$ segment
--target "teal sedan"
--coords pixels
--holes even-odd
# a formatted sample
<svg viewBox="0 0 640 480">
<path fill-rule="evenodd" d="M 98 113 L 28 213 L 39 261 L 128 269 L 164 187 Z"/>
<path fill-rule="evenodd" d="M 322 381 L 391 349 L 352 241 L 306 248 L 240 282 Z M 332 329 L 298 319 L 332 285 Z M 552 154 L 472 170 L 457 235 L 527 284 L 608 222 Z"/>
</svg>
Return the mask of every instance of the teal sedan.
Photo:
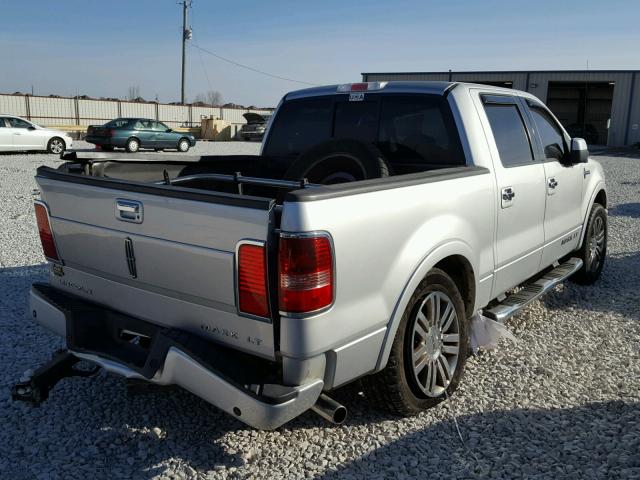
<svg viewBox="0 0 640 480">
<path fill-rule="evenodd" d="M 89 126 L 87 130 L 86 141 L 95 145 L 106 151 L 111 151 L 115 148 L 123 148 L 130 152 L 136 152 L 142 148 L 158 150 L 169 149 L 176 149 L 180 152 L 186 152 L 196 144 L 195 137 L 189 133 L 174 131 L 163 123 L 155 120 L 140 118 L 119 118 L 100 126 Z"/>
</svg>

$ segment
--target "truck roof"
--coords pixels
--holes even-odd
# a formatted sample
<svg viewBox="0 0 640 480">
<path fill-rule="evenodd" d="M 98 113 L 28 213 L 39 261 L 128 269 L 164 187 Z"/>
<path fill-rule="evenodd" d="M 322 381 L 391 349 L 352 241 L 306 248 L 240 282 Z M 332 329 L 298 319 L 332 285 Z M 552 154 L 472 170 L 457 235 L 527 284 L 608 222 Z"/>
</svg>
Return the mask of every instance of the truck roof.
<svg viewBox="0 0 640 480">
<path fill-rule="evenodd" d="M 378 92 L 391 93 L 421 93 L 428 94 L 443 95 L 457 85 L 468 87 L 473 87 L 473 86 L 486 88 L 492 91 L 507 93 L 521 92 L 516 90 L 482 84 L 478 84 L 459 82 L 437 81 L 389 81 L 387 82 L 356 82 L 350 85 L 379 84 L 385 84 L 382 88 L 371 90 L 364 90 L 368 93 Z M 333 95 L 339 93 L 349 93 L 348 90 L 340 91 L 337 89 L 345 85 L 328 85 L 308 88 L 295 91 L 288 93 L 285 97 L 286 100 L 319 96 Z"/>
</svg>

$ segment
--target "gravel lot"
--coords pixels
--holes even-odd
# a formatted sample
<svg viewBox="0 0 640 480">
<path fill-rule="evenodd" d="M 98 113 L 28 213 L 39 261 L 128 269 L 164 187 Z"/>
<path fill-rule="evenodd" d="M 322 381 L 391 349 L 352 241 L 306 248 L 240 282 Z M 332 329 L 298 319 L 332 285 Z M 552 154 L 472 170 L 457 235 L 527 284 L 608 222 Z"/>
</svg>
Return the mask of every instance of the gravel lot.
<svg viewBox="0 0 640 480">
<path fill-rule="evenodd" d="M 0 156 L 0 478 L 24 479 L 181 478 L 481 478 L 640 478 L 640 200 L 640 155 L 598 156 L 606 170 L 610 203 L 609 258 L 601 281 L 591 288 L 565 284 L 508 322 L 519 341 L 471 359 L 462 386 L 452 400 L 414 418 L 396 419 L 368 409 L 353 390 L 339 394 L 351 411 L 346 426 L 333 427 L 311 412 L 273 432 L 255 431 L 186 392 L 169 388 L 141 396 L 129 396 L 122 379 L 102 372 L 94 379 L 64 379 L 52 392 L 49 400 L 37 409 L 10 400 L 10 388 L 25 370 L 44 362 L 62 342 L 34 324 L 25 314 L 28 289 L 31 282 L 46 276 L 32 212 L 35 167 L 58 164 L 54 156 L 42 154 Z M 258 144 L 199 142 L 196 153 L 254 153 Z"/>
</svg>

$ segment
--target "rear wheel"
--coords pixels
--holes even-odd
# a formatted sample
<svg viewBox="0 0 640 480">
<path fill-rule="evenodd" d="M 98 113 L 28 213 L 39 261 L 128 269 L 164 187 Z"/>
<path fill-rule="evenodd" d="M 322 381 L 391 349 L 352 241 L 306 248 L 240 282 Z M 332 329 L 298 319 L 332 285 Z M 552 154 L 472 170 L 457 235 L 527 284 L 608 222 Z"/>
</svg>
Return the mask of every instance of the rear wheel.
<svg viewBox="0 0 640 480">
<path fill-rule="evenodd" d="M 54 154 L 59 154 L 63 153 L 66 147 L 65 141 L 58 137 L 54 137 L 49 140 L 47 147 L 47 152 Z"/>
<path fill-rule="evenodd" d="M 436 405 L 454 392 L 462 376 L 469 348 L 469 333 L 464 304 L 459 290 L 449 275 L 440 269 L 432 269 L 418 286 L 406 308 L 394 340 L 387 366 L 381 372 L 363 378 L 364 395 L 377 406 L 398 415 L 412 415 Z"/>
<path fill-rule="evenodd" d="M 188 140 L 184 138 L 178 142 L 177 150 L 181 152 L 186 152 L 189 150 L 190 146 L 190 144 Z"/>
<path fill-rule="evenodd" d="M 133 153 L 138 151 L 140 147 L 140 141 L 135 138 L 131 138 L 127 140 L 126 146 L 126 150 Z"/>
<path fill-rule="evenodd" d="M 579 255 L 583 262 L 583 266 L 571 278 L 575 283 L 586 285 L 590 285 L 596 282 L 599 278 L 603 269 L 606 257 L 608 226 L 606 209 L 600 204 L 594 203 L 587 224 L 585 236 L 582 246 L 578 251 Z"/>
</svg>

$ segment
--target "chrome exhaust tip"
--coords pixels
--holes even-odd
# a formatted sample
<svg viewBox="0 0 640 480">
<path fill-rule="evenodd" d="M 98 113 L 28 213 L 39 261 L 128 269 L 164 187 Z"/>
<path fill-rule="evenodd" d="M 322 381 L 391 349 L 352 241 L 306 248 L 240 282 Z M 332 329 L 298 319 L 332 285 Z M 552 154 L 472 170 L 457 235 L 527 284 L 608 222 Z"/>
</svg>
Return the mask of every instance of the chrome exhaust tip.
<svg viewBox="0 0 640 480">
<path fill-rule="evenodd" d="M 322 393 L 315 404 L 310 408 L 316 413 L 328 421 L 338 425 L 343 423 L 347 417 L 347 411 L 346 407 L 340 404 L 323 393 Z"/>
</svg>

